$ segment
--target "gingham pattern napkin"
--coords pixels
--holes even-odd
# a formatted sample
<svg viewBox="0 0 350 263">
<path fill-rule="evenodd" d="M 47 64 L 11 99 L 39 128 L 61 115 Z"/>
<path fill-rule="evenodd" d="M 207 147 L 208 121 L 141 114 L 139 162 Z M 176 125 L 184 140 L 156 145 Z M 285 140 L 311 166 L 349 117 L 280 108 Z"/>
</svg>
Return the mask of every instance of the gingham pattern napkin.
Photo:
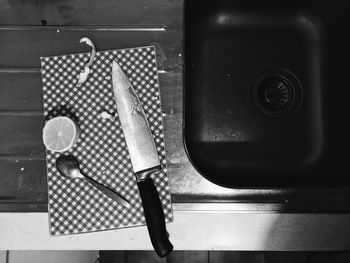
<svg viewBox="0 0 350 263">
<path fill-rule="evenodd" d="M 97 52 L 87 81 L 77 88 L 76 84 L 79 76 L 89 58 L 89 53 L 40 58 L 43 89 L 43 95 L 44 117 L 46 121 L 56 116 L 67 116 L 72 118 L 78 125 L 80 129 L 80 136 L 75 146 L 64 154 L 72 154 L 79 160 L 82 173 L 90 176 L 99 182 L 115 190 L 127 199 L 131 203 L 131 208 L 125 208 L 106 196 L 82 179 L 68 179 L 61 176 L 55 166 L 56 159 L 60 154 L 47 151 L 47 163 L 49 214 L 49 227 L 51 235 L 62 235 L 119 228 L 145 224 L 142 205 L 135 177 L 132 168 L 123 134 L 119 121 L 113 93 L 111 72 L 112 62 L 116 60 L 130 80 L 142 103 L 152 131 L 162 166 L 162 170 L 152 175 L 163 205 L 166 222 L 172 221 L 172 207 L 167 175 L 165 148 L 155 51 L 153 46 Z M 104 119 L 99 116 L 103 110 L 116 115 L 115 120 Z"/>
</svg>

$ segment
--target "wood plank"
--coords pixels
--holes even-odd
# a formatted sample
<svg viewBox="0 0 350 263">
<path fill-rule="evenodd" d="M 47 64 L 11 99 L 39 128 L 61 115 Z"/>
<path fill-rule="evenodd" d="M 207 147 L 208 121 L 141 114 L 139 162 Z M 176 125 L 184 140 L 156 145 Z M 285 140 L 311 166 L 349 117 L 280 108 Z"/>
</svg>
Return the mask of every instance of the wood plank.
<svg viewBox="0 0 350 263">
<path fill-rule="evenodd" d="M 208 263 L 208 251 L 173 251 L 167 258 L 166 262 L 169 263 Z"/>
<path fill-rule="evenodd" d="M 6 159 L 0 159 L 0 178 L 1 182 L 0 187 L 0 202 L 9 203 L 17 202 L 20 203 L 38 203 L 47 202 L 47 181 L 45 160 L 31 159 L 10 158 Z"/>
<path fill-rule="evenodd" d="M 42 1 L 0 0 L 0 24 L 16 25 L 20 24 L 31 25 L 39 25 L 43 24 L 52 25 L 79 25 L 83 24 L 104 25 L 109 24 L 113 25 L 120 24 L 132 24 L 136 25 L 147 24 L 160 24 L 179 25 L 182 21 L 182 10 L 183 0 L 139 0 L 135 1 L 125 0 L 104 0 L 103 3 L 99 1 L 81 0 L 69 1 L 71 0 L 51 1 Z"/>
<path fill-rule="evenodd" d="M 45 158 L 45 150 L 42 141 L 41 134 L 43 125 L 42 106 L 40 75 L 39 71 L 30 73 L 21 71 L 13 73 L 4 72 L 0 73 L 1 87 L 0 106 L 2 111 L 0 111 L 0 121 L 2 125 L 0 132 L 0 136 L 2 140 L 0 147 L 0 202 L 5 203 L 0 206 L 3 211 L 23 211 L 26 209 L 6 205 L 6 202 L 29 203 L 33 210 L 47 211 L 45 206 L 44 209 L 36 207 L 38 203 L 47 201 L 46 169 Z M 172 124 L 175 113 L 181 111 L 176 105 L 181 87 L 181 74 L 177 73 L 166 73 L 164 74 L 159 74 L 160 82 L 162 106 L 165 113 L 164 121 L 166 136 L 173 137 L 172 133 L 177 133 Z M 35 110 L 40 111 L 32 114 L 26 110 Z M 171 95 L 174 91 L 178 95 Z M 6 157 L 1 156 L 5 154 L 10 155 Z M 35 160 L 35 158 L 43 158 L 40 160 Z M 21 155 L 17 157 L 12 155 Z M 20 170 L 24 167 L 24 171 Z"/>
<path fill-rule="evenodd" d="M 230 251 L 209 251 L 209 263 L 224 263 L 228 262 L 241 263 L 251 263 L 251 254 L 250 252 Z"/>
<path fill-rule="evenodd" d="M 96 46 L 96 50 L 105 50 L 154 45 L 156 45 L 158 66 L 159 69 L 168 71 L 181 70 L 182 59 L 178 56 L 181 52 L 181 31 L 149 32 L 117 32 L 89 30 L 85 31 L 75 31 L 74 28 L 47 28 L 36 30 L 28 30 L 24 28 L 23 30 L 1 30 L 0 26 L 0 42 L 1 50 L 0 67 L 5 68 L 23 68 L 40 67 L 40 57 L 86 52 L 90 49 L 78 43 L 81 38 L 86 36 L 92 39 Z"/>
<path fill-rule="evenodd" d="M 312 252 L 283 252 L 277 251 L 279 252 L 251 252 L 253 253 L 253 257 L 255 258 L 259 257 L 259 255 L 263 254 L 263 262 L 266 263 L 277 263 L 281 262 L 286 263 L 303 263 L 307 262 L 308 258 L 314 253 Z M 332 262 L 334 261 L 329 261 Z"/>
<path fill-rule="evenodd" d="M 0 122 L 4 126 L 0 131 L 0 137 L 4 139 L 0 145 L 0 154 L 21 154 L 28 155 L 28 159 L 32 155 L 45 157 L 45 153 L 44 146 L 42 142 L 42 130 L 44 123 L 43 117 L 40 112 L 42 109 L 42 100 L 40 78 L 40 73 L 0 73 L 1 86 L 0 109 L 8 112 L 0 111 Z M 170 90 L 180 92 L 181 79 L 180 74 L 167 73 L 167 74 L 159 74 L 162 105 L 162 109 L 164 113 L 164 118 L 166 137 L 175 137 L 171 134 L 178 132 L 172 125 L 174 115 L 181 110 L 176 107 L 177 98 L 170 95 Z M 37 110 L 37 113 L 24 112 L 16 114 L 16 111 L 25 111 L 28 110 Z"/>
<path fill-rule="evenodd" d="M 42 130 L 44 123 L 41 113 L 32 115 L 30 113 L 26 115 L 18 115 L 15 113 L 11 113 L 4 115 L 0 111 L 0 122 L 2 125 L 0 131 L 1 144 L 0 145 L 0 154 L 15 155 L 28 155 L 28 159 L 32 156 L 45 156 L 45 148 L 42 141 Z"/>
<path fill-rule="evenodd" d="M 29 72 L 18 70 L 20 71 L 13 71 L 7 72 L 0 72 L 0 111 L 42 111 L 42 89 L 41 76 L 39 70 Z M 159 76 L 160 92 L 162 104 L 162 109 L 166 116 L 175 114 L 181 112 L 181 103 L 178 102 L 182 97 L 182 78 L 180 73 L 161 73 Z"/>
<path fill-rule="evenodd" d="M 312 253 L 312 254 L 306 263 L 346 263 L 350 262 L 350 252 L 348 251 L 342 251 L 340 252 L 316 252 Z M 272 263 L 278 262 L 276 260 L 275 262 L 271 262 Z M 288 262 L 284 261 L 283 262 L 289 263 L 289 260 Z M 271 263 L 269 262 L 267 262 L 267 263 Z M 295 262 L 298 263 L 300 262 Z"/>
<path fill-rule="evenodd" d="M 153 251 L 125 251 L 125 255 L 124 260 L 125 263 L 151 263 L 149 262 L 156 263 L 166 263 L 166 258 L 161 258 Z"/>
<path fill-rule="evenodd" d="M 42 111 L 42 91 L 41 76 L 38 70 L 29 72 L 18 70 L 20 71 L 0 72 L 0 111 Z M 181 73 L 161 73 L 159 76 L 160 92 L 162 104 L 162 109 L 165 115 L 172 115 L 181 112 L 181 103 L 178 102 L 182 97 L 182 92 L 181 88 L 182 82 Z"/>
<path fill-rule="evenodd" d="M 122 250 L 118 251 L 114 251 L 102 250 L 103 251 L 99 251 L 99 258 L 98 263 L 124 263 L 124 256 L 125 252 Z"/>
<path fill-rule="evenodd" d="M 19 71 L 13 73 L 9 72 L 0 72 L 0 111 L 3 110 L 7 111 L 12 110 L 42 110 L 42 86 L 40 73 L 35 71 L 29 72 L 17 72 Z"/>
</svg>

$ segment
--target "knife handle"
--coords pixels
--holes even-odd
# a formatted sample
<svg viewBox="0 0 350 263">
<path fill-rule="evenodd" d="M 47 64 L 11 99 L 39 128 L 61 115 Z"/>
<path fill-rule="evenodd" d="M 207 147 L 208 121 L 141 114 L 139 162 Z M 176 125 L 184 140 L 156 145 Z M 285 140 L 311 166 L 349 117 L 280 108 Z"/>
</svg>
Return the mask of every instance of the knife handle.
<svg viewBox="0 0 350 263">
<path fill-rule="evenodd" d="M 152 244 L 158 256 L 163 257 L 169 254 L 173 250 L 173 246 L 169 240 L 168 235 L 166 229 L 164 213 L 160 199 L 152 178 L 148 177 L 138 181 L 138 186 L 143 206 L 144 214 L 146 221 L 148 230 Z"/>
</svg>

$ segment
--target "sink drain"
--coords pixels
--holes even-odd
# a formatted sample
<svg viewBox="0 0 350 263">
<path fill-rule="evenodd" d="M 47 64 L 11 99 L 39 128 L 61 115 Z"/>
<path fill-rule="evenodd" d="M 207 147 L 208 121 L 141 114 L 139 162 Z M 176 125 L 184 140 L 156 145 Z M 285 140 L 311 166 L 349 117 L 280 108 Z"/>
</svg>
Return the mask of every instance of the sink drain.
<svg viewBox="0 0 350 263">
<path fill-rule="evenodd" d="M 281 118 L 289 116 L 297 110 L 301 103 L 302 99 L 302 91 L 300 83 L 293 74 L 284 70 L 271 70 L 262 72 L 254 82 L 252 90 L 253 101 L 257 109 L 263 114 L 268 117 L 275 118 Z"/>
</svg>

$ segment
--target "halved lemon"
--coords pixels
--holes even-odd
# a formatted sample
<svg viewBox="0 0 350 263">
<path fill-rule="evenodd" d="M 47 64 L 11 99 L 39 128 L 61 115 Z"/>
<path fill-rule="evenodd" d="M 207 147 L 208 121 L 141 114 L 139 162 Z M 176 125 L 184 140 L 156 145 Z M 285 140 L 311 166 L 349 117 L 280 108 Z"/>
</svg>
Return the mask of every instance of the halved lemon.
<svg viewBox="0 0 350 263">
<path fill-rule="evenodd" d="M 43 129 L 43 141 L 46 148 L 51 151 L 59 152 L 63 152 L 68 150 L 73 147 L 77 140 L 79 135 L 79 131 L 78 127 L 73 120 L 67 117 L 62 116 L 56 117 L 48 121 L 45 125 Z"/>
</svg>

